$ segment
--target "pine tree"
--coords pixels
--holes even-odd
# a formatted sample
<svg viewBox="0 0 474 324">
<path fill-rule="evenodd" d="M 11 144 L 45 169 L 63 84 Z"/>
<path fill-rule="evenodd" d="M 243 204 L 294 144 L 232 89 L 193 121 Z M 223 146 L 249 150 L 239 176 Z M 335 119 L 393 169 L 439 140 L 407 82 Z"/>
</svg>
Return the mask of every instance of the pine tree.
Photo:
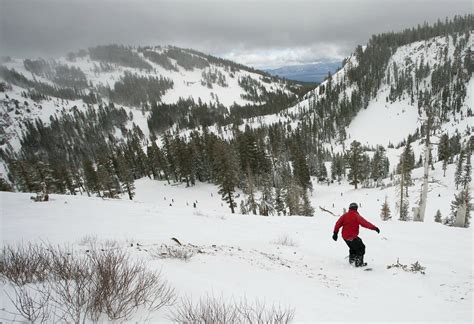
<svg viewBox="0 0 474 324">
<path fill-rule="evenodd" d="M 275 200 L 274 200 L 270 177 L 264 177 L 262 194 L 260 201 L 259 207 L 259 211 L 260 215 L 267 216 L 273 215 L 275 210 Z"/>
<path fill-rule="evenodd" d="M 400 162 L 398 166 L 398 171 L 401 175 L 401 182 L 405 191 L 405 194 L 408 198 L 408 187 L 412 184 L 411 173 L 414 167 L 414 154 L 411 148 L 411 144 L 408 139 L 405 148 L 400 157 Z"/>
<path fill-rule="evenodd" d="M 192 152 L 186 143 L 177 135 L 172 142 L 173 151 L 175 152 L 175 159 L 177 168 L 177 172 L 180 178 L 184 178 L 188 188 L 190 186 L 190 182 L 194 184 L 194 178 L 192 165 L 193 159 Z"/>
<path fill-rule="evenodd" d="M 175 152 L 174 152 L 171 144 L 172 140 L 170 133 L 166 133 L 162 135 L 162 141 L 165 159 L 166 166 L 165 168 L 171 172 L 169 173 L 174 175 L 174 181 L 177 182 L 178 180 L 178 175 L 177 168 L 175 160 Z"/>
<path fill-rule="evenodd" d="M 467 152 L 466 157 L 466 163 L 465 163 L 462 177 L 460 183 L 464 189 L 467 189 L 472 179 L 471 172 L 472 174 L 471 160 L 471 156 L 470 152 Z"/>
<path fill-rule="evenodd" d="M 85 181 L 85 187 L 88 194 L 90 196 L 90 192 L 94 192 L 98 194 L 100 197 L 100 188 L 98 176 L 96 171 L 91 160 L 87 159 L 86 158 L 83 162 L 83 166 Z"/>
<path fill-rule="evenodd" d="M 387 221 L 387 220 L 391 219 L 391 213 L 388 202 L 387 203 L 387 198 L 386 196 L 384 203 L 382 205 L 381 214 L 381 218 L 383 221 Z"/>
<path fill-rule="evenodd" d="M 461 150 L 460 152 L 456 166 L 455 175 L 455 180 L 456 190 L 458 190 L 458 188 L 461 183 L 463 176 L 463 169 L 464 159 L 465 157 L 464 150 Z"/>
<path fill-rule="evenodd" d="M 371 164 L 371 178 L 376 182 L 377 186 L 378 186 L 382 179 L 388 176 L 389 166 L 389 161 L 386 155 L 385 147 L 378 145 L 374 154 Z"/>
<path fill-rule="evenodd" d="M 447 134 L 443 134 L 440 139 L 440 141 L 438 147 L 438 159 L 443 162 L 443 175 L 445 178 L 446 174 L 446 171 L 447 167 L 451 154 L 450 148 L 449 145 L 449 137 Z"/>
<path fill-rule="evenodd" d="M 318 164 L 317 177 L 318 181 L 321 182 L 326 180 L 328 176 L 328 174 L 326 166 L 324 162 L 322 161 L 321 160 Z"/>
<path fill-rule="evenodd" d="M 119 154 L 117 156 L 117 173 L 122 184 L 122 188 L 127 192 L 130 200 L 133 200 L 135 193 L 134 191 L 135 189 L 134 181 L 132 173 L 128 164 L 127 161 L 123 155 Z"/>
<path fill-rule="evenodd" d="M 358 188 L 358 184 L 362 181 L 363 165 L 363 157 L 361 143 L 357 141 L 352 141 L 350 151 L 348 152 L 347 161 L 348 166 L 350 169 L 348 176 L 350 181 L 349 183 L 355 186 L 355 190 Z"/>
<path fill-rule="evenodd" d="M 331 175 L 332 179 L 338 181 L 338 183 L 340 183 L 342 176 L 345 175 L 344 161 L 342 157 L 338 154 L 337 154 L 333 156 L 333 158 L 331 166 Z"/>
<path fill-rule="evenodd" d="M 257 213 L 258 204 L 257 204 L 255 196 L 255 190 L 253 178 L 250 172 L 250 168 L 247 164 L 247 174 L 244 191 L 247 197 L 246 204 L 246 209 L 254 215 L 258 214 Z"/>
<path fill-rule="evenodd" d="M 288 189 L 286 192 L 285 202 L 287 206 L 289 211 L 289 215 L 297 215 L 301 214 L 300 205 L 300 197 L 303 189 L 294 181 L 290 181 L 290 183 Z"/>
<path fill-rule="evenodd" d="M 219 194 L 221 194 L 223 200 L 228 203 L 232 213 L 234 213 L 237 205 L 234 198 L 235 188 L 238 183 L 238 169 L 237 164 L 235 160 L 235 155 L 230 148 L 226 143 L 218 140 L 215 144 L 215 150 L 214 148 L 215 156 L 216 180 L 219 186 Z"/>
<path fill-rule="evenodd" d="M 285 203 L 283 198 L 285 195 L 285 193 L 282 193 L 282 191 L 281 187 L 277 186 L 275 189 L 275 207 L 278 216 L 282 215 L 286 215 L 286 210 Z"/>
<path fill-rule="evenodd" d="M 442 215 L 439 209 L 438 209 L 435 215 L 435 219 L 434 217 L 435 222 L 440 223 L 442 222 Z"/>
<path fill-rule="evenodd" d="M 100 187 L 104 193 L 104 196 L 111 198 L 115 198 L 117 194 L 116 186 L 114 179 L 114 174 L 110 170 L 109 165 L 109 161 L 103 160 L 98 163 L 97 172 L 97 176 L 99 183 Z"/>
<path fill-rule="evenodd" d="M 10 178 L 15 185 L 20 191 L 29 192 L 35 192 L 39 188 L 36 188 L 33 182 L 34 170 L 28 161 L 20 160 L 12 160 L 9 165 L 10 174 Z"/>
<path fill-rule="evenodd" d="M 300 208 L 301 214 L 301 215 L 308 216 L 313 216 L 314 214 L 314 209 L 311 205 L 308 195 L 307 191 L 303 191 L 302 199 L 302 203 Z"/>
<path fill-rule="evenodd" d="M 293 159 L 292 163 L 294 176 L 299 185 L 303 190 L 307 190 L 308 188 L 312 188 L 310 174 L 308 164 L 305 157 L 299 148 L 295 146 L 293 149 Z"/>
<path fill-rule="evenodd" d="M 399 199 L 396 204 L 396 207 L 399 213 L 399 220 L 403 221 L 407 221 L 408 219 L 408 215 L 409 203 L 407 198 L 405 194 L 405 174 L 402 172 L 400 175 L 400 179 L 397 187 L 397 191 L 400 198 Z"/>
</svg>

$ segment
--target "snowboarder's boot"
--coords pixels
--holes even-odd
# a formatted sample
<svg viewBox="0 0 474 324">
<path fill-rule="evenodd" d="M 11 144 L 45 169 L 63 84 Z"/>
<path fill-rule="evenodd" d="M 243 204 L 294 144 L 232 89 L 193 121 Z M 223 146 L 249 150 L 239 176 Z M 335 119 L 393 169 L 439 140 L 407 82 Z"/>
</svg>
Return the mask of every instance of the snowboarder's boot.
<svg viewBox="0 0 474 324">
<path fill-rule="evenodd" d="M 364 257 L 362 256 L 357 256 L 355 259 L 355 266 L 358 267 L 362 267 L 367 266 L 367 263 L 364 262 Z"/>
<path fill-rule="evenodd" d="M 354 255 L 349 255 L 349 261 L 350 265 L 354 265 L 356 258 L 356 256 Z"/>
</svg>

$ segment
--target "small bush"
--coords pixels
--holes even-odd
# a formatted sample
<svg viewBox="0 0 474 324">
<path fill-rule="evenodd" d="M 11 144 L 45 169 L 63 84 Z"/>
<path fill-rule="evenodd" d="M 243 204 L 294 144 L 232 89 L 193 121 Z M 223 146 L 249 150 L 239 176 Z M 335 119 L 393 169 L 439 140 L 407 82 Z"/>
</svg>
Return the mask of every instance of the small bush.
<svg viewBox="0 0 474 324">
<path fill-rule="evenodd" d="M 182 260 L 187 261 L 196 253 L 196 248 L 188 245 L 174 246 L 163 245 L 158 248 L 150 249 L 149 254 L 154 258 L 167 258 L 178 259 Z"/>
<path fill-rule="evenodd" d="M 292 238 L 287 235 L 282 235 L 275 240 L 270 243 L 285 246 L 295 247 L 299 245 L 292 239 Z"/>
<path fill-rule="evenodd" d="M 408 265 L 403 264 L 399 262 L 399 259 L 397 259 L 397 264 L 387 265 L 387 269 L 395 268 L 399 268 L 407 272 L 420 273 L 424 275 L 426 274 L 425 271 L 426 267 L 421 266 L 421 265 L 417 260 L 415 263 L 411 264 L 411 266 L 409 269 Z"/>
<path fill-rule="evenodd" d="M 216 324 L 233 323 L 272 323 L 276 324 L 285 323 L 290 323 L 294 317 L 294 310 L 289 308 L 285 309 L 273 306 L 268 307 L 263 303 L 257 301 L 252 304 L 248 303 L 245 299 L 238 302 L 226 302 L 223 300 L 208 296 L 207 298 L 201 299 L 195 304 L 189 299 L 182 299 L 180 303 L 170 317 L 173 322 L 182 323 L 212 323 Z"/>
</svg>

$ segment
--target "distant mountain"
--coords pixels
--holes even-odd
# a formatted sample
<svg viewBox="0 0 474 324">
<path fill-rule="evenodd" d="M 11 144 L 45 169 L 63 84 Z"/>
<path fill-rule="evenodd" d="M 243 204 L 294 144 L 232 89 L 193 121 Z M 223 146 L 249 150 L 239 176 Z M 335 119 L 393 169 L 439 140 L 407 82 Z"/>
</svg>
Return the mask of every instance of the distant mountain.
<svg viewBox="0 0 474 324">
<path fill-rule="evenodd" d="M 54 115 L 60 116 L 79 110 L 98 109 L 102 106 L 118 107 L 109 109 L 125 109 L 129 116 L 129 126 L 123 125 L 124 129 L 136 123 L 147 137 L 149 128 L 160 133 L 175 124 L 185 127 L 207 126 L 214 124 L 218 115 L 222 124 L 228 124 L 238 119 L 277 112 L 287 107 L 303 94 L 305 87 L 292 81 L 283 80 L 259 70 L 189 49 L 184 49 L 171 46 L 139 47 L 129 47 L 113 44 L 94 47 L 69 54 L 58 59 L 42 59 L 4 58 L 0 63 L 0 150 L 8 143 L 19 149 L 20 134 L 17 130 L 25 123 L 40 118 L 47 126 Z"/>
<path fill-rule="evenodd" d="M 321 83 L 327 76 L 330 71 L 332 75 L 341 65 L 341 62 L 320 62 L 316 63 L 304 64 L 299 65 L 285 66 L 275 69 L 269 69 L 263 70 L 272 75 L 291 80 L 299 81 L 304 82 L 308 82 Z"/>
</svg>

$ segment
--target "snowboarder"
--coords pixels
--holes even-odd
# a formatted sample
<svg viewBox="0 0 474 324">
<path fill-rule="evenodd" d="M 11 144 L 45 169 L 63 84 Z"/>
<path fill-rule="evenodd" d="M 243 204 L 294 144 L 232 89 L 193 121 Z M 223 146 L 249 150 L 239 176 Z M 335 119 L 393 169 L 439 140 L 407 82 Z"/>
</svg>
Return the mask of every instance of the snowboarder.
<svg viewBox="0 0 474 324">
<path fill-rule="evenodd" d="M 342 226 L 342 236 L 344 240 L 349 247 L 349 263 L 353 264 L 357 267 L 365 266 L 368 264 L 364 262 L 365 246 L 360 237 L 358 237 L 359 231 L 359 225 L 377 232 L 380 233 L 379 228 L 364 219 L 357 211 L 358 207 L 357 203 L 351 203 L 349 206 L 349 211 L 341 216 L 336 223 L 334 229 L 332 239 L 337 242 L 339 228 L 340 229 Z"/>
</svg>

